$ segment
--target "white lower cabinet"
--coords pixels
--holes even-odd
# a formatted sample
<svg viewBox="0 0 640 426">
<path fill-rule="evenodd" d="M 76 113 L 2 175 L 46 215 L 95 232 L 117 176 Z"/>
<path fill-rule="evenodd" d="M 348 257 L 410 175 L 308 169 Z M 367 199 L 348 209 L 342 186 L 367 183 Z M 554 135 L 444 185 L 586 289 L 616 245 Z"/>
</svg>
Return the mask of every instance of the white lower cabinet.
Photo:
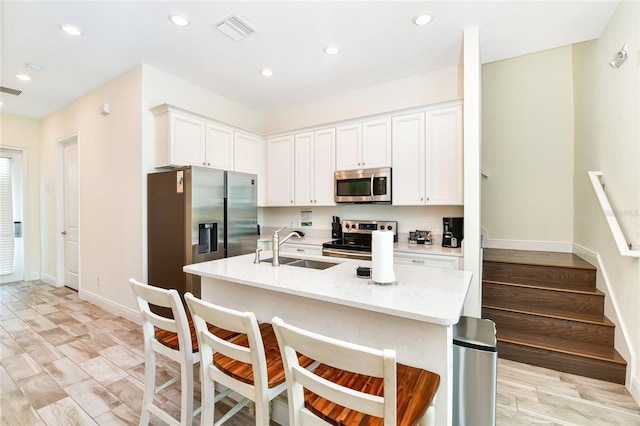
<svg viewBox="0 0 640 426">
<path fill-rule="evenodd" d="M 399 264 L 409 264 L 419 266 L 432 267 L 436 267 L 448 269 L 460 269 L 460 256 L 435 255 L 418 253 L 396 252 L 394 254 L 394 263 Z"/>
</svg>

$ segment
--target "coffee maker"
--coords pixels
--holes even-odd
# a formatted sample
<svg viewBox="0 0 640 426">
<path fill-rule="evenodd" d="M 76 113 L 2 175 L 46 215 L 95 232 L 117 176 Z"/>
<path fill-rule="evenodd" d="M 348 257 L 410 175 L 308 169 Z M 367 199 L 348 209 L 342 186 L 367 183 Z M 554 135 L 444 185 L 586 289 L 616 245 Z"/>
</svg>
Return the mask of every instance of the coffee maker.
<svg viewBox="0 0 640 426">
<path fill-rule="evenodd" d="M 443 217 L 443 233 L 442 246 L 445 247 L 455 248 L 460 247 L 463 239 L 463 217 Z"/>
</svg>

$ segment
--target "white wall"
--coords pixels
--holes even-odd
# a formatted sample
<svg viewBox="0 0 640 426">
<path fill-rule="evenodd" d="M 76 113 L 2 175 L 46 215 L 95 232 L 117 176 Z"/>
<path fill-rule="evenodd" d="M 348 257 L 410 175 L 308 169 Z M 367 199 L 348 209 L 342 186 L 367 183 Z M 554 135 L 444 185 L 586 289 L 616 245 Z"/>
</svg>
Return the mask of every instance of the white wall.
<svg viewBox="0 0 640 426">
<path fill-rule="evenodd" d="M 544 242 L 543 250 L 570 251 L 573 238 L 573 107 L 572 55 L 570 45 L 542 52 L 484 65 L 482 80 L 482 171 L 489 176 L 482 179 L 482 226 L 488 233 L 489 240 L 484 246 L 518 247 L 519 242 Z"/>
<path fill-rule="evenodd" d="M 299 104 L 267 112 L 264 121 L 264 133 L 269 134 L 371 115 L 445 101 L 463 97 L 462 72 L 462 67 L 445 69 L 370 87 L 363 89 Z"/>
<path fill-rule="evenodd" d="M 30 280 L 39 279 L 41 267 L 40 262 L 40 202 L 39 198 L 40 190 L 40 121 L 32 119 L 8 114 L 0 114 L 0 147 L 22 150 L 25 163 L 26 188 L 24 188 L 25 200 L 28 207 L 24 212 L 23 234 L 25 239 L 25 276 Z"/>
<path fill-rule="evenodd" d="M 577 245 L 599 255 L 608 277 L 608 288 L 604 288 L 618 306 L 622 327 L 626 330 L 634 358 L 630 362 L 628 371 L 632 376 L 631 390 L 636 400 L 640 401 L 640 316 L 640 260 L 620 256 L 614 242 L 587 176 L 587 170 L 602 170 L 606 192 L 627 239 L 637 245 L 640 231 L 640 134 L 638 118 L 640 114 L 640 77 L 638 67 L 638 47 L 640 43 L 640 2 L 621 2 L 602 35 L 598 40 L 575 45 L 573 49 L 573 67 L 575 87 L 575 124 L 574 201 L 576 213 L 574 219 L 574 240 Z M 629 59 L 620 69 L 610 68 L 609 63 L 625 42 L 630 42 Z"/>
<path fill-rule="evenodd" d="M 140 277 L 142 273 L 142 201 L 144 197 L 139 183 L 141 172 L 141 68 L 137 67 L 85 95 L 41 121 L 41 185 L 53 183 L 53 191 L 41 194 L 42 248 L 42 272 L 50 277 L 56 277 L 56 242 L 60 236 L 56 226 L 56 192 L 61 190 L 60 182 L 56 182 L 57 141 L 78 132 L 79 178 L 80 266 L 80 296 L 100 304 L 124 308 L 124 314 L 136 307 L 128 283 L 128 277 Z M 111 103 L 111 114 L 106 116 L 99 112 L 103 103 Z M 102 283 L 98 287 L 98 275 Z"/>
</svg>

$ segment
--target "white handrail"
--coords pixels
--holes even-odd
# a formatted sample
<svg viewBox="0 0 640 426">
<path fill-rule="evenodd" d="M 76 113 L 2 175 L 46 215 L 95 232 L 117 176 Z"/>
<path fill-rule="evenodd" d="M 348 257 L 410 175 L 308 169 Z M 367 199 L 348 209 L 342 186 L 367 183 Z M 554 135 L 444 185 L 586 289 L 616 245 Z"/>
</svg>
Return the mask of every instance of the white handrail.
<svg viewBox="0 0 640 426">
<path fill-rule="evenodd" d="M 606 194 L 600 181 L 602 175 L 602 171 L 589 171 L 588 174 L 597 197 L 619 251 L 622 256 L 624 256 L 640 258 L 640 250 L 633 250 L 628 246 L 616 217 L 610 204 Z"/>
</svg>

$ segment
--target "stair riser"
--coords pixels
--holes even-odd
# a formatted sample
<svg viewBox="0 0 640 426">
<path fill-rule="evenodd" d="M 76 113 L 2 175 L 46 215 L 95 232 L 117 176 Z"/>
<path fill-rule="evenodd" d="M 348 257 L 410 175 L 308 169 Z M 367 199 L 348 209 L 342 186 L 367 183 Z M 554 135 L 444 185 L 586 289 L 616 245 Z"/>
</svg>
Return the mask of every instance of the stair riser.
<svg viewBox="0 0 640 426">
<path fill-rule="evenodd" d="M 535 288 L 530 288 L 513 286 L 484 282 L 482 296 L 483 303 L 489 305 L 506 308 L 535 310 L 542 313 L 555 312 L 559 310 L 564 310 L 576 312 L 596 314 L 604 314 L 604 297 L 602 293 L 583 294 L 569 293 L 562 293 L 557 291 Z"/>
<path fill-rule="evenodd" d="M 489 262 L 485 261 L 483 264 L 483 279 L 493 281 L 508 282 L 520 284 L 529 284 L 548 287 L 571 288 L 582 289 L 595 288 L 595 280 L 596 272 L 592 270 L 568 268 L 563 267 L 511 264 L 499 262 Z"/>
<path fill-rule="evenodd" d="M 512 312 L 507 312 L 483 307 L 482 312 L 482 318 L 487 318 L 492 320 L 496 323 L 497 335 L 499 339 L 501 330 L 508 330 L 521 333 L 525 335 L 531 334 L 541 336 L 546 336 L 550 338 L 559 338 L 589 344 L 604 346 L 614 346 L 614 327 L 610 326 L 573 321 Z"/>
<path fill-rule="evenodd" d="M 625 384 L 626 366 L 610 362 L 550 351 L 548 350 L 523 346 L 506 342 L 498 341 L 498 356 L 502 358 L 565 372 L 568 373 L 621 384 Z"/>
</svg>

